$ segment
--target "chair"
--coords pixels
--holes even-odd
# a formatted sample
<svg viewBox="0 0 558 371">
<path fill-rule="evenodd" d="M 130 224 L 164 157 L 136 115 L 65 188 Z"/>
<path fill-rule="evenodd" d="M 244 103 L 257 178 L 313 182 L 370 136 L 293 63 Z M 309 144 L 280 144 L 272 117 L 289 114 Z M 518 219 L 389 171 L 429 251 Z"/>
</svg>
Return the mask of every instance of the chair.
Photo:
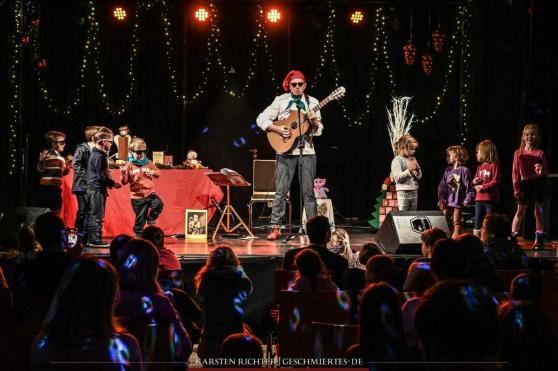
<svg viewBox="0 0 558 371">
<path fill-rule="evenodd" d="M 311 325 L 312 322 L 318 322 L 338 324 L 349 324 L 351 313 L 351 309 L 349 292 L 343 291 L 325 293 L 288 291 L 282 290 L 279 295 L 279 323 L 278 346 L 278 356 L 285 358 L 308 357 L 312 356 L 313 350 L 313 335 Z"/>
<path fill-rule="evenodd" d="M 282 290 L 286 290 L 291 282 L 294 280 L 297 271 L 280 269 L 275 270 L 274 293 L 274 304 L 277 305 L 279 304 L 279 295 Z"/>
<path fill-rule="evenodd" d="M 275 196 L 275 178 L 276 160 L 253 160 L 253 164 L 252 193 L 251 198 L 248 204 L 249 228 L 252 229 L 253 221 L 253 204 L 255 203 L 262 202 L 271 205 Z M 288 211 L 288 223 L 289 233 L 291 232 L 292 212 L 292 206 L 289 195 L 286 200 Z"/>
<path fill-rule="evenodd" d="M 354 325 L 336 324 L 317 322 L 312 322 L 311 325 L 313 332 L 313 357 L 322 358 L 340 358 L 345 356 L 345 351 L 352 345 L 358 343 L 358 333 L 359 325 Z"/>
<path fill-rule="evenodd" d="M 496 270 L 495 272 L 496 276 L 500 278 L 503 282 L 504 286 L 504 291 L 508 291 L 508 293 L 511 289 L 511 284 L 514 278 L 521 274 L 526 273 L 532 273 L 532 270 L 528 269 L 522 269 L 518 270 Z"/>
<path fill-rule="evenodd" d="M 552 331 L 555 337 L 558 337 L 558 275 L 556 272 L 542 271 L 542 277 L 543 291 L 540 306 L 548 321 Z"/>
</svg>

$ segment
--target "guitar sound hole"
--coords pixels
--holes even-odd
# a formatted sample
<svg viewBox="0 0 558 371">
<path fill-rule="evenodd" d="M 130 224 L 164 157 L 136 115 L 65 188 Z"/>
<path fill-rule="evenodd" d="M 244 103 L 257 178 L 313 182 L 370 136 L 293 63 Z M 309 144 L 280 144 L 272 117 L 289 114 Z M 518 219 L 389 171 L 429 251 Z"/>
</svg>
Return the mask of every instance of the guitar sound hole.
<svg viewBox="0 0 558 371">
<path fill-rule="evenodd" d="M 291 129 L 296 129 L 298 126 L 298 122 L 294 121 L 296 122 L 292 122 L 291 125 Z"/>
</svg>

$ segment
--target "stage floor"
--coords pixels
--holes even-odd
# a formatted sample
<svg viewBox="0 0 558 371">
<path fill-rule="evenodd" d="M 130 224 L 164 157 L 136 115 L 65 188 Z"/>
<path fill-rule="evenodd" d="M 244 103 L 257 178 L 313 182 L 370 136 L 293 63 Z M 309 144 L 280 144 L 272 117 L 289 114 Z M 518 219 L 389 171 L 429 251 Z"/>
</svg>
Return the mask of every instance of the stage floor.
<svg viewBox="0 0 558 371">
<path fill-rule="evenodd" d="M 182 261 L 206 259 L 210 252 L 215 248 L 224 244 L 232 247 L 241 260 L 255 258 L 282 258 L 289 249 L 308 245 L 308 240 L 306 236 L 297 237 L 291 241 L 284 242 L 284 238 L 290 235 L 284 233 L 278 241 L 269 241 L 265 240 L 266 232 L 260 228 L 254 231 L 256 238 L 245 239 L 223 238 L 218 235 L 215 241 L 210 239 L 198 241 L 172 237 L 165 237 L 165 246 L 173 251 Z M 558 261 L 558 241 L 546 242 L 544 251 L 534 251 L 530 248 L 534 242 L 520 238 L 518 242 L 530 258 Z M 357 225 L 341 225 L 336 226 L 346 229 L 350 236 L 351 247 L 355 250 L 359 250 L 363 244 L 373 241 L 375 233 L 368 227 Z M 103 256 L 109 255 L 108 249 L 95 249 L 87 248 L 85 252 Z M 392 254 L 395 258 L 413 259 L 421 256 L 409 254 Z"/>
</svg>

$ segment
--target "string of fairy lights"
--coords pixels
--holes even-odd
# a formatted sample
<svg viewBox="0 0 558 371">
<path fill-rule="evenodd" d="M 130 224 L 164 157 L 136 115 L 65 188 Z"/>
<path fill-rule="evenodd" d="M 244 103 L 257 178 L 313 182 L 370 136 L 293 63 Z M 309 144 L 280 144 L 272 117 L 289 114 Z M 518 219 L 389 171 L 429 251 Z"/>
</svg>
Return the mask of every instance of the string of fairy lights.
<svg viewBox="0 0 558 371">
<path fill-rule="evenodd" d="M 21 87 L 19 81 L 21 73 L 19 72 L 22 59 L 22 48 L 16 36 L 22 31 L 23 17 L 23 0 L 17 0 L 13 2 L 14 10 L 14 25 L 15 31 L 12 36 L 11 56 L 9 66 L 9 88 L 11 92 L 8 105 L 9 112 L 8 131 L 8 175 L 11 176 L 15 174 L 17 163 L 17 132 L 16 127 L 20 119 L 20 105 Z"/>
<path fill-rule="evenodd" d="M 470 64 L 471 56 L 470 23 L 471 25 L 471 10 L 469 4 L 459 6 L 459 13 L 461 21 L 460 28 L 462 52 L 462 70 L 463 84 L 461 84 L 461 92 L 460 96 L 461 114 L 460 141 L 462 145 L 466 145 L 469 132 L 468 125 L 468 98 L 470 95 L 470 85 L 472 81 Z"/>
</svg>

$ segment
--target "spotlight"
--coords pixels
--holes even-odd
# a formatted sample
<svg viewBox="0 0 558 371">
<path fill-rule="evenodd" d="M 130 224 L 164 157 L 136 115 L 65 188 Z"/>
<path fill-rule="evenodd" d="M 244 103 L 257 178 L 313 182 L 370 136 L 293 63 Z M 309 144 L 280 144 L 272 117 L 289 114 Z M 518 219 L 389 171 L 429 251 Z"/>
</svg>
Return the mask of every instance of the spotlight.
<svg viewBox="0 0 558 371">
<path fill-rule="evenodd" d="M 350 15 L 350 17 L 349 17 L 352 24 L 357 25 L 363 22 L 364 18 L 364 12 L 361 10 L 354 10 Z"/>
<path fill-rule="evenodd" d="M 278 23 L 281 19 L 281 12 L 276 8 L 272 8 L 267 12 L 266 16 L 268 21 L 272 23 Z"/>
<path fill-rule="evenodd" d="M 116 20 L 119 21 L 123 21 L 126 19 L 127 15 L 127 14 L 126 10 L 122 7 L 115 7 L 113 11 L 113 15 Z"/>
<path fill-rule="evenodd" d="M 195 10 L 194 15 L 195 19 L 200 22 L 206 22 L 209 18 L 209 14 L 208 10 L 204 7 L 199 7 Z"/>
</svg>

